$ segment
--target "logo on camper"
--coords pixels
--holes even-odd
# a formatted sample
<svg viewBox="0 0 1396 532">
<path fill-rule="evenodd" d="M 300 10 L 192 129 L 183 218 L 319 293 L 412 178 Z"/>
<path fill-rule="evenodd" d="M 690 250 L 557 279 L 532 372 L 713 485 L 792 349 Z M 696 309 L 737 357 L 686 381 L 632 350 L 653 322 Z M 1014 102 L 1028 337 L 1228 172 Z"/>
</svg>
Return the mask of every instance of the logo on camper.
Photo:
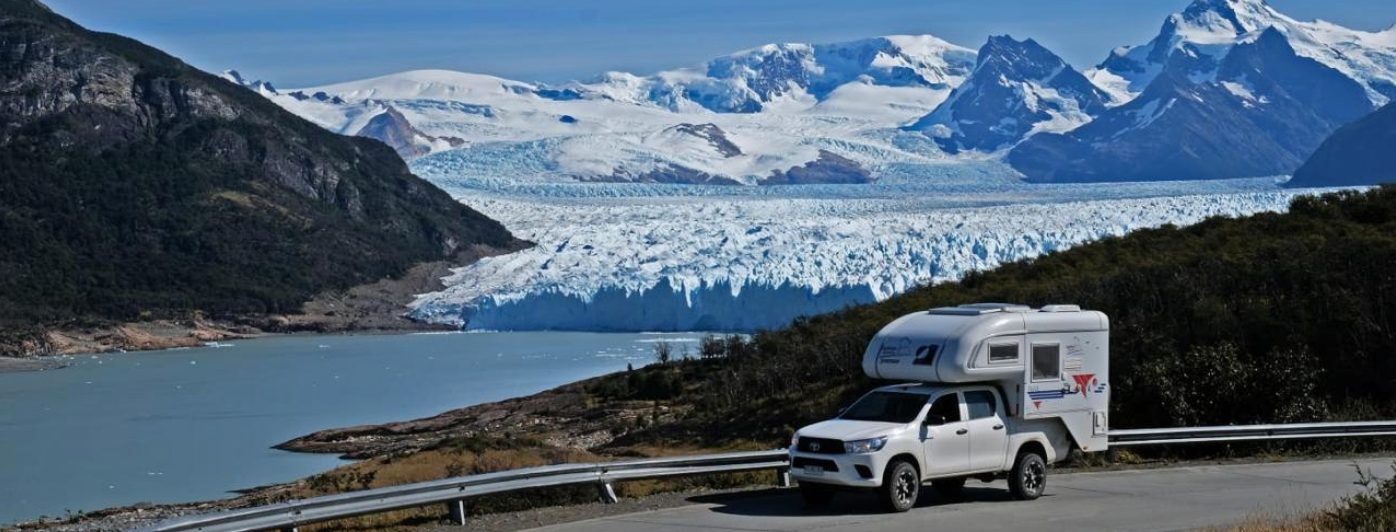
<svg viewBox="0 0 1396 532">
<path fill-rule="evenodd" d="M 1080 390 L 1083 397 L 1088 397 L 1089 386 L 1094 378 L 1094 374 L 1088 374 L 1076 374 L 1072 376 Z"/>
</svg>

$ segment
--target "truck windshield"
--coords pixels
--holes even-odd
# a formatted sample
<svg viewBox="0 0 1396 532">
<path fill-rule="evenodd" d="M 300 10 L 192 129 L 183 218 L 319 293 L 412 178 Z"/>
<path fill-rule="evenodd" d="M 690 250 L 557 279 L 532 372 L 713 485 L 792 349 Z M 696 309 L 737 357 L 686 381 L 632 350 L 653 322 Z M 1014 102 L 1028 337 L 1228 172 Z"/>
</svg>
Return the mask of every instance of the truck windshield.
<svg viewBox="0 0 1396 532">
<path fill-rule="evenodd" d="M 878 391 L 867 394 L 847 409 L 840 418 L 845 420 L 886 422 L 897 423 L 909 423 L 916 419 L 922 407 L 926 404 L 928 396 L 923 394 L 896 392 Z"/>
</svg>

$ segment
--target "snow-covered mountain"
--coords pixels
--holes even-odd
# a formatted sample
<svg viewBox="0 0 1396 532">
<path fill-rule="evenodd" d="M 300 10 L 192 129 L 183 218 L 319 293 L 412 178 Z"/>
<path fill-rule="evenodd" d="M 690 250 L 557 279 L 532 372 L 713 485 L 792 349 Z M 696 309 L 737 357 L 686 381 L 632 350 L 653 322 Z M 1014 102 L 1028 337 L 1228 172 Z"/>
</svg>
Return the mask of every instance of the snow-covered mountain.
<svg viewBox="0 0 1396 532">
<path fill-rule="evenodd" d="M 885 87 L 915 87 L 944 91 L 959 85 L 974 63 L 974 52 L 929 35 L 895 35 L 835 44 L 771 44 L 716 59 L 698 67 L 668 71 L 645 77 L 615 72 L 606 74 L 594 82 L 569 84 L 568 88 L 585 96 L 597 95 L 615 100 L 658 105 L 673 111 L 692 111 L 700 109 L 724 113 L 754 113 L 786 106 L 802 108 L 824 100 L 845 84 L 857 82 Z"/>
<path fill-rule="evenodd" d="M 1093 121 L 1066 133 L 1036 135 L 1013 148 L 1006 160 L 1033 181 L 1094 181 L 1199 179 L 1290 174 L 1336 128 L 1371 111 L 1374 105 L 1385 100 L 1396 76 L 1396 52 L 1380 34 L 1363 33 L 1322 22 L 1300 23 L 1284 16 L 1260 0 L 1198 0 L 1181 13 L 1170 16 L 1158 37 L 1146 46 L 1118 49 L 1090 76 L 1128 102 L 1104 112 Z"/>
<path fill-rule="evenodd" d="M 1191 64 L 1192 75 L 1205 77 L 1214 70 L 1231 47 L 1254 39 L 1254 35 L 1272 27 L 1281 34 L 1299 56 L 1312 59 L 1362 84 L 1373 104 L 1379 106 L 1396 96 L 1396 26 L 1377 33 L 1355 30 L 1321 20 L 1301 22 L 1279 12 L 1263 0 L 1194 0 L 1184 11 L 1169 16 L 1156 37 L 1144 45 L 1122 47 L 1112 51 L 1108 58 L 1086 74 L 1097 84 L 1116 94 L 1119 101 L 1127 101 L 1144 90 L 1164 69 L 1170 59 L 1181 57 Z"/>
<path fill-rule="evenodd" d="M 644 75 L 611 71 L 588 81 L 547 85 L 451 71 L 427 70 L 289 91 L 229 76 L 331 131 L 379 138 L 409 159 L 460 172 L 452 185 L 492 189 L 523 183 L 617 182 L 764 185 L 811 183 L 865 183 L 879 180 L 976 179 L 990 169 L 990 178 L 1047 181 L 1168 180 L 1289 174 L 1335 128 L 1396 96 L 1396 29 L 1366 33 L 1323 21 L 1299 22 L 1260 0 L 1196 0 L 1167 20 L 1147 44 L 1117 48 L 1099 65 L 1082 74 L 1032 39 L 991 38 L 976 52 L 928 35 L 899 35 L 828 44 L 771 44 L 713 59 L 699 65 Z M 1315 96 L 1315 82 L 1332 94 Z"/>
<path fill-rule="evenodd" d="M 458 167 L 483 182 L 528 181 L 558 182 L 597 181 L 724 184 L 861 183 L 920 164 L 940 168 L 950 158 L 919 135 L 897 127 L 934 109 L 974 68 L 975 52 L 927 35 L 898 35 L 834 44 L 773 44 L 718 58 L 698 66 L 641 76 L 612 71 L 591 81 L 549 86 L 482 75 L 438 70 L 415 71 L 344 83 L 285 91 L 236 79 L 292 111 L 336 132 L 371 136 L 390 144 L 406 158 L 438 158 L 437 164 Z"/>
<path fill-rule="evenodd" d="M 945 102 L 907 128 L 925 133 L 947 152 L 956 153 L 966 150 L 995 151 L 1039 132 L 1060 132 L 1075 129 L 1105 110 L 1110 102 L 1110 96 L 1056 55 L 1032 39 L 1019 41 L 1005 35 L 991 37 L 979 51 L 976 66 L 968 80 L 955 89 Z"/>
</svg>

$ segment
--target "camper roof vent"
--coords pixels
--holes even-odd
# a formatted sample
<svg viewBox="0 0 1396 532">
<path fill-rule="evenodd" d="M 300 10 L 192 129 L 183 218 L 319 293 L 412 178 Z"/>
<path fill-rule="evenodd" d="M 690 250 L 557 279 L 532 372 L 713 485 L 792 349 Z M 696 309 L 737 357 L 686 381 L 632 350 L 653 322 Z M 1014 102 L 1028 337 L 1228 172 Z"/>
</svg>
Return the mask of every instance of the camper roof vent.
<svg viewBox="0 0 1396 532">
<path fill-rule="evenodd" d="M 1080 305 L 1064 304 L 1057 304 L 1053 305 L 1046 305 L 1041 308 L 1039 312 L 1080 312 L 1081 310 Z"/>
<path fill-rule="evenodd" d="M 1031 308 L 1024 305 L 1003 303 L 977 303 L 973 304 L 967 304 L 954 307 L 942 307 L 929 310 L 930 314 L 951 315 L 979 315 L 997 312 L 1030 312 Z"/>
</svg>

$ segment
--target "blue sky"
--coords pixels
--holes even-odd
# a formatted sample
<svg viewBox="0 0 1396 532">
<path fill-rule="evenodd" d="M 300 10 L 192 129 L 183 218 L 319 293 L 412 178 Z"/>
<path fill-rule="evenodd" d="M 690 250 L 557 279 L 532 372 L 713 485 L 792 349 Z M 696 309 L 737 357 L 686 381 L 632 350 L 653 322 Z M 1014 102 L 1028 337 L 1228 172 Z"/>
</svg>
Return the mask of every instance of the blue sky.
<svg viewBox="0 0 1396 532">
<path fill-rule="evenodd" d="M 828 42 L 895 33 L 928 33 L 976 49 L 990 33 L 1034 38 L 1079 67 L 1095 65 L 1115 46 L 1145 42 L 1155 34 L 1167 14 L 1181 10 L 1188 0 L 676 0 L 397 0 L 217 0 L 45 0 L 53 9 L 90 28 L 124 34 L 158 47 L 209 71 L 237 68 L 250 77 L 267 79 L 284 88 L 348 80 L 419 68 L 442 68 L 491 74 L 520 80 L 556 82 L 589 77 L 609 69 L 645 73 L 699 63 L 709 58 L 770 42 Z M 1372 31 L 1396 24 L 1396 2 L 1389 0 L 1270 0 L 1274 7 L 1299 19 L 1320 18 Z"/>
</svg>

